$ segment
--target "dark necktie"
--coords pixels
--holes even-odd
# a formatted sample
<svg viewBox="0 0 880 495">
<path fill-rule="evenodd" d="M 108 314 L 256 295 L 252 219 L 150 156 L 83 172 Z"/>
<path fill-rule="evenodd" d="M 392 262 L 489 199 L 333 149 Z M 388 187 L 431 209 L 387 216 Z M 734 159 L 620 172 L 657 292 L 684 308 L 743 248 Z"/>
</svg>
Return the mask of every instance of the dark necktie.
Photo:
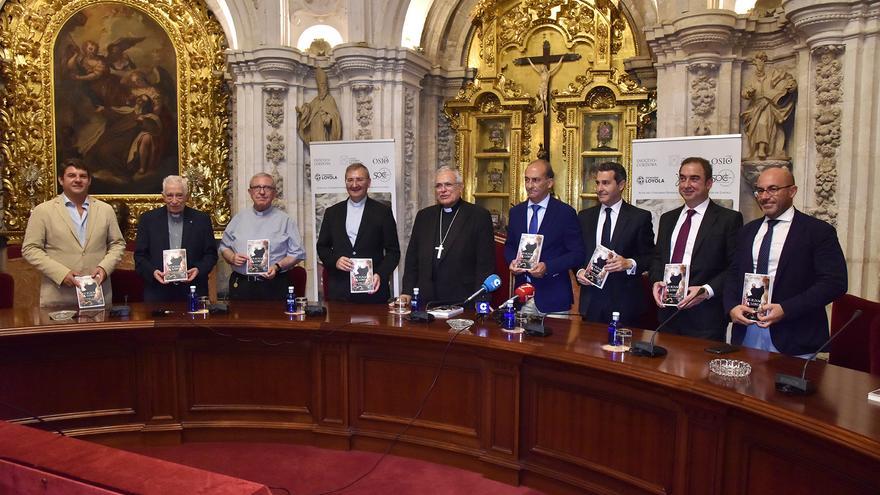
<svg viewBox="0 0 880 495">
<path fill-rule="evenodd" d="M 670 262 L 674 264 L 682 263 L 683 258 L 686 247 L 690 229 L 691 227 L 691 220 L 696 211 L 690 208 L 687 212 L 687 216 L 680 229 L 675 243 L 672 257 Z"/>
<path fill-rule="evenodd" d="M 756 273 L 764 274 L 768 274 L 770 249 L 772 241 L 773 229 L 775 225 L 780 221 L 778 220 L 768 220 L 767 225 L 767 230 L 762 240 L 759 250 L 756 268 Z"/>
<path fill-rule="evenodd" d="M 533 204 L 531 207 L 533 212 L 528 228 L 528 234 L 536 234 L 538 230 L 538 213 L 541 207 L 541 206 L 537 204 Z"/>
<path fill-rule="evenodd" d="M 602 230 L 601 239 L 601 244 L 606 247 L 610 247 L 611 239 L 611 215 L 612 211 L 613 211 L 611 207 L 605 207 L 605 218 Z"/>
</svg>

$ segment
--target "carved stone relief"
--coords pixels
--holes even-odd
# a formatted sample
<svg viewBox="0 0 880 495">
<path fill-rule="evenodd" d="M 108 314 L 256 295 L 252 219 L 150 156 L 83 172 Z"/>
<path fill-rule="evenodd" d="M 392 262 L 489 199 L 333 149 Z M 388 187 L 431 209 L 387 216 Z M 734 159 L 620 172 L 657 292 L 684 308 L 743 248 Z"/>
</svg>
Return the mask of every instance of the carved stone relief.
<svg viewBox="0 0 880 495">
<path fill-rule="evenodd" d="M 405 90 L 404 115 L 404 134 L 403 139 L 404 157 L 404 193 L 406 205 L 404 219 L 404 227 L 403 232 L 411 232 L 414 219 L 413 215 L 418 209 L 416 190 L 413 186 L 413 180 L 414 176 L 417 172 L 415 165 L 415 138 L 414 121 L 415 95 L 413 91 Z"/>
<path fill-rule="evenodd" d="M 437 167 L 454 165 L 453 157 L 454 151 L 454 133 L 449 119 L 446 115 L 443 110 L 444 105 L 442 101 L 438 101 L 437 146 Z"/>
<path fill-rule="evenodd" d="M 372 139 L 372 133 L 371 126 L 373 118 L 373 98 L 372 96 L 373 86 L 369 84 L 357 84 L 352 86 L 352 90 L 355 98 L 356 106 L 356 116 L 358 124 L 358 129 L 355 138 L 357 140 L 365 140 Z"/>
<path fill-rule="evenodd" d="M 284 210 L 284 180 L 279 171 L 279 164 L 286 159 L 285 152 L 286 147 L 284 137 L 279 131 L 284 121 L 284 103 L 286 92 L 284 88 L 269 87 L 264 90 L 266 94 L 265 105 L 265 116 L 266 122 L 272 130 L 266 137 L 266 160 L 273 164 L 271 172 L 277 192 L 273 204 Z"/>
<path fill-rule="evenodd" d="M 717 82 L 716 78 L 719 65 L 712 63 L 700 63 L 691 65 L 687 68 L 692 75 L 690 85 L 690 98 L 692 109 L 691 123 L 692 134 L 697 136 L 706 135 L 711 135 L 713 131 L 709 118 L 714 114 L 716 106 L 716 90 Z"/>
<path fill-rule="evenodd" d="M 750 80 L 745 83 L 741 96 L 750 102 L 747 108 L 742 114 L 742 132 L 747 137 L 748 147 L 744 157 L 746 161 L 781 160 L 786 161 L 790 159 L 785 150 L 785 136 L 782 124 L 791 116 L 794 109 L 795 99 L 793 95 L 797 87 L 797 82 L 790 73 L 773 68 L 768 70 L 766 66 L 767 56 L 764 52 L 758 52 L 753 60 L 756 69 Z"/>
<path fill-rule="evenodd" d="M 813 54 L 817 58 L 815 92 L 816 109 L 814 113 L 814 140 L 818 155 L 815 179 L 816 206 L 810 209 L 811 214 L 836 226 L 837 214 L 837 202 L 835 197 L 837 184 L 837 152 L 840 145 L 843 91 L 840 89 L 843 82 L 842 65 L 838 56 L 844 52 L 844 45 L 834 45 L 817 48 Z"/>
</svg>

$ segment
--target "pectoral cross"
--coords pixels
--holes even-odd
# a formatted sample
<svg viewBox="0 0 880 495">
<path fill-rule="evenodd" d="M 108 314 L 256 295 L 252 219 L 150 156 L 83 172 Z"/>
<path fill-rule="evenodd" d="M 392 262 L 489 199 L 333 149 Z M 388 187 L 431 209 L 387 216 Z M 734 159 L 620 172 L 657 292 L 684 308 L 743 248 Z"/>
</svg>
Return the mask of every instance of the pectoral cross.
<svg viewBox="0 0 880 495">
<path fill-rule="evenodd" d="M 437 259 L 440 260 L 442 255 L 442 252 L 444 248 L 444 247 L 442 243 L 440 244 L 434 248 L 437 252 Z"/>
<path fill-rule="evenodd" d="M 581 55 L 574 53 L 569 53 L 553 55 L 550 52 L 550 42 L 545 39 L 542 46 L 542 55 L 538 56 L 522 57 L 513 60 L 514 65 L 520 66 L 529 65 L 545 65 L 539 73 L 542 79 L 538 97 L 543 108 L 543 137 L 544 141 L 543 146 L 547 156 L 545 159 L 549 160 L 550 138 L 550 113 L 549 109 L 550 87 L 550 79 L 560 67 L 563 62 L 579 60 Z M 555 63 L 557 66 L 551 69 L 551 63 Z"/>
</svg>

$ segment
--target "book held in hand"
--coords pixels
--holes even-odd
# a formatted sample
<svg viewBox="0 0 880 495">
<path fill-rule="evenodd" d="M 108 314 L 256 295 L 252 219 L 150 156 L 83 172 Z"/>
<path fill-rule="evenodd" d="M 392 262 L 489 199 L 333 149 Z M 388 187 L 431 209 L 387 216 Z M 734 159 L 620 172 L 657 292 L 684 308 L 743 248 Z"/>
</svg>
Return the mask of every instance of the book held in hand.
<svg viewBox="0 0 880 495">
<path fill-rule="evenodd" d="M 267 274 L 269 267 L 269 239 L 260 239 L 256 240 L 247 240 L 247 255 L 248 259 L 246 265 L 246 272 L 248 275 Z"/>
<path fill-rule="evenodd" d="M 676 306 L 687 296 L 687 292 L 689 279 L 689 265 L 683 264 L 666 264 L 664 268 L 664 275 L 663 279 L 664 287 L 661 293 L 661 301 L 664 306 Z"/>
<path fill-rule="evenodd" d="M 754 311 L 750 313 L 746 313 L 746 317 L 753 320 L 757 320 L 757 310 L 763 304 L 770 304 L 772 295 L 771 291 L 773 279 L 771 275 L 752 273 L 744 273 L 744 279 L 741 303 Z"/>
<path fill-rule="evenodd" d="M 529 270 L 533 268 L 540 262 L 540 258 L 544 236 L 540 234 L 532 234 L 522 233 L 520 239 L 517 257 L 517 267 Z"/>
<path fill-rule="evenodd" d="M 169 249 L 163 251 L 163 262 L 164 280 L 168 282 L 187 280 L 187 272 L 188 268 L 187 264 L 186 249 Z"/>
<path fill-rule="evenodd" d="M 368 293 L 372 291 L 373 285 L 373 261 L 369 258 L 350 258 L 353 264 L 353 268 L 350 272 L 350 293 Z"/>
<path fill-rule="evenodd" d="M 100 308 L 105 306 L 104 297 L 102 287 L 92 276 L 78 276 L 74 278 L 77 282 L 76 290 L 78 305 L 80 309 Z"/>
<path fill-rule="evenodd" d="M 608 273 L 605 269 L 605 265 L 614 255 L 613 251 L 600 244 L 596 247 L 590 258 L 589 262 L 585 268 L 583 275 L 591 284 L 602 290 L 604 284 L 608 277 Z"/>
</svg>

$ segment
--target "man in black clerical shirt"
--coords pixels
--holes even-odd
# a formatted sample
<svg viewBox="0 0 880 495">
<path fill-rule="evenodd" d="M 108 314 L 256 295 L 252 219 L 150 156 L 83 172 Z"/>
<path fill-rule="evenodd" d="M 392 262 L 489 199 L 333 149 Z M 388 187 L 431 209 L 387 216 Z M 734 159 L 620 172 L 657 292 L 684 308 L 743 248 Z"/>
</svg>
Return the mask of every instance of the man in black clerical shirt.
<svg viewBox="0 0 880 495">
<path fill-rule="evenodd" d="M 136 270 L 144 280 L 144 300 L 150 302 L 185 301 L 189 293 L 189 285 L 196 285 L 198 295 L 208 295 L 208 276 L 218 260 L 211 219 L 207 214 L 186 206 L 189 193 L 187 179 L 172 174 L 163 180 L 162 196 L 165 206 L 144 213 L 139 219 L 134 256 Z M 163 258 L 163 251 L 169 249 L 186 249 L 187 279 L 177 282 L 166 282 Z"/>
<path fill-rule="evenodd" d="M 415 288 L 419 288 L 421 301 L 462 302 L 480 287 L 485 278 L 493 272 L 494 262 L 493 228 L 489 212 L 480 206 L 461 200 L 463 184 L 460 172 L 445 166 L 437 170 L 435 176 L 435 196 L 438 204 L 420 210 L 416 216 L 406 254 L 401 299 L 408 302 Z"/>
<path fill-rule="evenodd" d="M 325 212 L 317 241 L 317 251 L 328 277 L 327 300 L 333 300 L 366 303 L 384 303 L 390 296 L 389 282 L 400 258 L 400 251 L 395 221 L 390 207 L 368 197 L 368 190 L 371 182 L 369 170 L 362 163 L 352 163 L 345 171 L 345 183 L 349 198 L 328 208 Z M 351 293 L 350 273 L 355 267 L 352 259 L 371 258 L 374 273 L 372 283 L 372 293 Z"/>
</svg>

